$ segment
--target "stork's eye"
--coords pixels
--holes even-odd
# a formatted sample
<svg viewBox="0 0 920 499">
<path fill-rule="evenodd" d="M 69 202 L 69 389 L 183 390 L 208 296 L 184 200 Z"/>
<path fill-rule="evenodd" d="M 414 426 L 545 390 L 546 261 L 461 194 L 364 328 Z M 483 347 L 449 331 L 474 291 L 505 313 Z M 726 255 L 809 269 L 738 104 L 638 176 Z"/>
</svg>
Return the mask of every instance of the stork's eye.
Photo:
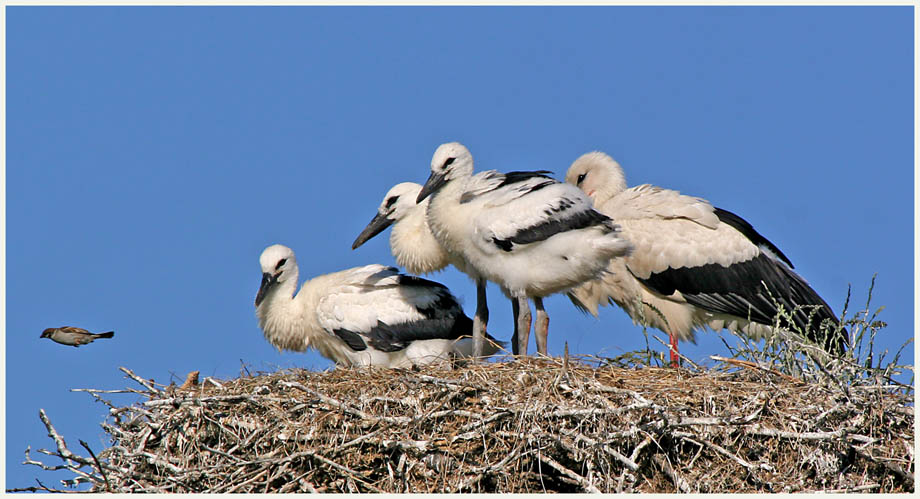
<svg viewBox="0 0 920 499">
<path fill-rule="evenodd" d="M 390 209 L 397 201 L 399 198 L 399 196 L 395 196 L 388 198 L 385 205 L 386 209 Z"/>
<path fill-rule="evenodd" d="M 581 173 L 583 174 L 578 175 L 576 185 L 581 185 L 583 181 L 584 181 L 586 177 L 586 173 Z"/>
<path fill-rule="evenodd" d="M 452 157 L 449 157 L 444 163 L 442 167 L 443 168 L 445 168 L 454 162 L 456 158 Z"/>
<path fill-rule="evenodd" d="M 275 270 L 277 270 L 281 268 L 282 266 L 286 264 L 286 259 L 280 259 L 276 265 Z"/>
</svg>

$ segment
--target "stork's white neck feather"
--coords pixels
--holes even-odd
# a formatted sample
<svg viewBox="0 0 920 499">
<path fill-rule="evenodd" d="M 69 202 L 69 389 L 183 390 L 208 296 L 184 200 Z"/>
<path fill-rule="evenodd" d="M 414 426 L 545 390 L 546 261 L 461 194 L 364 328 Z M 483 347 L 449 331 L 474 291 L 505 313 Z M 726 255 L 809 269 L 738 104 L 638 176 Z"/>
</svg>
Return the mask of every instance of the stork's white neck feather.
<svg viewBox="0 0 920 499">
<path fill-rule="evenodd" d="M 295 263 L 292 269 L 286 270 L 285 280 L 277 284 L 266 296 L 255 312 L 266 339 L 279 350 L 288 350 L 303 352 L 312 347 L 317 349 L 323 356 L 341 364 L 351 364 L 353 359 L 349 358 L 342 341 L 323 330 L 315 314 L 315 310 L 318 299 L 315 290 L 325 276 L 321 276 L 305 282 L 295 296 L 298 274 L 298 269 Z"/>
<path fill-rule="evenodd" d="M 467 264 L 460 250 L 463 246 L 465 238 L 471 238 L 469 221 L 462 211 L 454 209 L 460 202 L 460 198 L 465 191 L 471 177 L 468 176 L 454 179 L 446 183 L 443 187 L 428 198 L 429 204 L 425 211 L 427 224 L 430 232 L 435 240 L 445 252 L 449 262 L 474 280 L 478 279 L 478 274 L 472 266 Z"/>
<path fill-rule="evenodd" d="M 390 236 L 390 246 L 397 263 L 411 273 L 419 275 L 439 271 L 448 265 L 449 261 L 448 255 L 435 238 L 430 229 L 426 220 L 426 210 L 430 200 L 426 199 L 421 204 L 415 205 L 406 211 L 404 216 L 394 223 Z"/>
<path fill-rule="evenodd" d="M 300 303 L 303 293 L 299 293 L 297 297 L 294 296 L 298 279 L 298 270 L 296 265 L 284 281 L 277 284 L 270 290 L 256 309 L 256 314 L 266 339 L 279 350 L 305 351 L 310 345 L 310 335 L 303 334 L 304 310 Z"/>
</svg>

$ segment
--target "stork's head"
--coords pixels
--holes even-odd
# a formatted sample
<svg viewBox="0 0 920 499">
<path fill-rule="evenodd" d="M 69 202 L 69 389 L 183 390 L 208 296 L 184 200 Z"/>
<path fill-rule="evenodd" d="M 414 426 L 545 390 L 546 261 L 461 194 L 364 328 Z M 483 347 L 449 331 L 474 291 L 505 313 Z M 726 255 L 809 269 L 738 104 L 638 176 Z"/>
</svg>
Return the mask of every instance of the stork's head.
<svg viewBox="0 0 920 499">
<path fill-rule="evenodd" d="M 621 167 L 615 160 L 605 153 L 598 151 L 593 151 L 585 154 L 575 160 L 567 171 L 565 179 L 567 183 L 577 186 L 591 198 L 596 206 L 603 203 L 627 188 L 625 176 Z"/>
<path fill-rule="evenodd" d="M 440 145 L 432 157 L 430 175 L 417 198 L 417 202 L 421 202 L 427 196 L 437 191 L 451 180 L 471 176 L 473 171 L 473 157 L 467 148 L 458 142 L 451 142 Z"/>
<path fill-rule="evenodd" d="M 417 204 L 416 200 L 422 188 L 418 183 L 406 182 L 393 186 L 386 194 L 378 209 L 377 214 L 358 236 L 352 245 L 352 249 L 355 249 L 384 230 L 393 223 L 397 222 L 407 216 L 410 211 L 416 208 Z"/>
<path fill-rule="evenodd" d="M 262 279 L 260 287 L 255 300 L 255 306 L 258 307 L 267 295 L 270 292 L 279 285 L 288 281 L 293 280 L 295 287 L 298 274 L 297 264 L 293 251 L 289 248 L 279 244 L 275 244 L 265 249 L 260 256 L 260 261 L 262 272 Z"/>
</svg>

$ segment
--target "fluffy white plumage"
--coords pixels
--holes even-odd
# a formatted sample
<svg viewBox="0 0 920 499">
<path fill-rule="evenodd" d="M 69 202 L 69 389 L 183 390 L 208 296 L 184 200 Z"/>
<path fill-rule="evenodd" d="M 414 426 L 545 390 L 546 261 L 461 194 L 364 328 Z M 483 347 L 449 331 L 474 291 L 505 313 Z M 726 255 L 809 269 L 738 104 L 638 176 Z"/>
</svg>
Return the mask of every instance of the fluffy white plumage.
<svg viewBox="0 0 920 499">
<path fill-rule="evenodd" d="M 451 263 L 450 257 L 433 236 L 426 220 L 426 210 L 430 199 L 426 199 L 419 203 L 415 202 L 423 186 L 416 183 L 404 182 L 395 185 L 386 193 L 375 216 L 367 226 L 359 235 L 351 248 L 355 249 L 388 227 L 392 226 L 389 242 L 392 253 L 397 263 L 411 273 L 419 275 L 431 273 L 442 270 Z M 455 262 L 456 267 L 463 268 L 462 262 Z"/>
<path fill-rule="evenodd" d="M 451 354 L 470 356 L 472 352 L 470 337 L 471 320 L 465 316 L 456 300 L 444 286 L 424 279 L 400 274 L 393 268 L 380 265 L 370 265 L 319 276 L 305 282 L 296 294 L 299 271 L 293 251 L 285 246 L 276 244 L 265 249 L 260 257 L 263 279 L 256 300 L 256 315 L 267 340 L 278 349 L 302 351 L 312 347 L 337 364 L 356 366 L 408 367 L 446 359 Z M 490 341 L 485 348 L 487 356 L 496 353 L 500 342 Z"/>
<path fill-rule="evenodd" d="M 526 353 L 526 342 L 530 326 L 528 298 L 534 299 L 538 314 L 536 332 L 538 352 L 545 354 L 548 318 L 542 305 L 542 297 L 566 290 L 587 280 L 597 278 L 605 271 L 610 259 L 628 254 L 631 249 L 630 243 L 619 236 L 617 224 L 592 209 L 590 200 L 577 188 L 558 182 L 541 172 L 520 172 L 502 173 L 492 170 L 473 175 L 473 158 L 465 146 L 455 142 L 441 145 L 432 156 L 430 176 L 418 198 L 419 202 L 431 195 L 426 217 L 431 233 L 452 259 L 467 262 L 465 272 L 477 282 L 478 300 L 476 317 L 488 318 L 484 297 L 485 279 L 495 282 L 516 301 L 518 307 L 528 309 L 515 320 L 515 353 Z M 478 332 L 474 324 L 474 343 Z"/>
<path fill-rule="evenodd" d="M 615 219 L 622 228 L 623 235 L 634 244 L 635 250 L 627 258 L 611 260 L 607 273 L 600 278 L 583 284 L 568 293 L 576 305 L 596 315 L 598 306 L 613 302 L 623 308 L 634 321 L 670 333 L 674 347 L 677 340 L 694 340 L 694 330 L 706 326 L 717 330 L 724 327 L 745 333 L 755 338 L 771 334 L 772 329 L 764 323 L 771 323 L 776 311 L 765 292 L 764 285 L 790 309 L 797 305 L 815 305 L 820 307 L 817 320 L 828 318 L 837 321 L 829 307 L 791 268 L 791 263 L 777 248 L 737 215 L 714 207 L 706 200 L 648 184 L 628 188 L 621 166 L 609 156 L 601 152 L 592 152 L 581 156 L 571 165 L 566 175 L 566 182 L 581 188 L 592 199 L 597 210 Z"/>
</svg>

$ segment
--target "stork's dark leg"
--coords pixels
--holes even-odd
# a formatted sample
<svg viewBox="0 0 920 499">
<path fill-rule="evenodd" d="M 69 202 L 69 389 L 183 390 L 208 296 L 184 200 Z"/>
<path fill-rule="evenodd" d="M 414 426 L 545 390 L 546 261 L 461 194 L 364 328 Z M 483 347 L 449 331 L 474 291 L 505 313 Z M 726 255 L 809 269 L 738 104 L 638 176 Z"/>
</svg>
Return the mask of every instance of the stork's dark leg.
<svg viewBox="0 0 920 499">
<path fill-rule="evenodd" d="M 535 327 L 535 337 L 537 348 L 537 352 L 545 356 L 547 355 L 547 342 L 548 334 L 549 318 L 544 308 L 542 298 L 536 297 L 533 300 L 536 308 L 537 316 Z"/>
<path fill-rule="evenodd" d="M 473 319 L 473 325 L 472 338 L 473 342 L 472 353 L 474 358 L 480 358 L 483 354 L 483 346 L 488 320 L 488 307 L 486 299 L 486 281 L 480 278 L 477 282 L 477 306 L 475 315 Z"/>
<path fill-rule="evenodd" d="M 531 323 L 531 312 L 529 304 L 526 297 L 516 297 L 511 299 L 514 318 L 514 332 L 512 338 L 512 351 L 514 355 L 527 355 L 527 350 L 529 339 Z"/>
</svg>

